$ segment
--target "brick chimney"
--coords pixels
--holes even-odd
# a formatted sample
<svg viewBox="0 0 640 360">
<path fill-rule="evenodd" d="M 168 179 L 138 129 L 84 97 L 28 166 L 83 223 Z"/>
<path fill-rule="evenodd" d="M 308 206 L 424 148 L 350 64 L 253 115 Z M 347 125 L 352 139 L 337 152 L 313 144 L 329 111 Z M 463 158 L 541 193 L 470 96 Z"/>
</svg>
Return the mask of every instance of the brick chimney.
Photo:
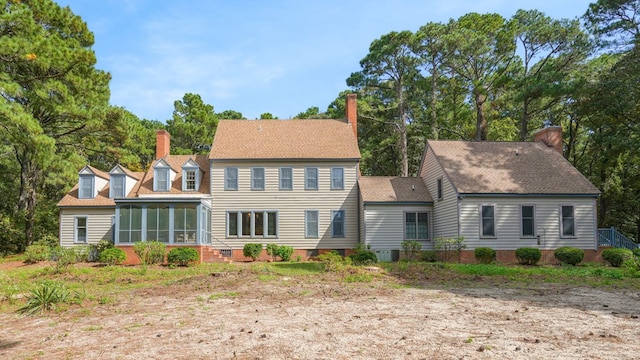
<svg viewBox="0 0 640 360">
<path fill-rule="evenodd" d="M 553 148 L 562 155 L 563 153 L 562 132 L 562 128 L 559 126 L 548 126 L 534 134 L 534 142 L 542 142 L 548 146 Z"/>
<path fill-rule="evenodd" d="M 161 159 L 170 154 L 170 133 L 165 130 L 156 130 L 156 155 L 155 159 Z"/>
<path fill-rule="evenodd" d="M 357 94 L 353 93 L 347 95 L 346 100 L 346 104 L 345 108 L 347 121 L 352 127 L 354 135 L 358 139 L 357 128 Z"/>
</svg>

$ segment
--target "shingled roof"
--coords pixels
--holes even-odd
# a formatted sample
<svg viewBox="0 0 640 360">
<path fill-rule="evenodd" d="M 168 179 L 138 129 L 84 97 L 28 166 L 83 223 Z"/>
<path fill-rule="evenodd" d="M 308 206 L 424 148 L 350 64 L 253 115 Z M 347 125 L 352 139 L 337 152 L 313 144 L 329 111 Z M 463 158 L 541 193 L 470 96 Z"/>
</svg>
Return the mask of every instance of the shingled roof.
<svg viewBox="0 0 640 360">
<path fill-rule="evenodd" d="M 133 191 L 137 196 L 142 195 L 165 194 L 205 194 L 209 194 L 209 178 L 208 157 L 205 155 L 170 155 L 163 158 L 163 159 L 177 174 L 171 185 L 169 192 L 154 192 L 153 187 L 154 168 L 152 165 L 146 173 L 143 179 Z M 190 159 L 196 162 L 202 171 L 201 175 L 202 175 L 198 191 L 182 191 L 182 165 L 186 163 Z"/>
<path fill-rule="evenodd" d="M 93 199 L 79 199 L 79 193 L 78 184 L 75 185 L 70 192 L 69 192 L 58 202 L 57 206 L 62 207 L 76 207 L 80 206 L 101 207 L 115 206 L 115 202 L 113 198 L 109 198 L 110 186 L 109 182 L 106 184 Z M 128 175 L 136 179 L 142 179 L 145 173 L 143 172 L 133 172 L 123 167 L 126 171 Z M 96 175 L 109 180 L 109 174 L 91 167 Z M 128 197 L 132 197 L 136 192 L 137 184 L 128 195 Z M 101 173 L 99 176 L 97 172 Z"/>
<path fill-rule="evenodd" d="M 433 202 L 433 201 L 422 178 L 415 177 L 379 176 L 363 176 L 358 181 L 361 197 L 363 202 L 398 202 L 402 203 L 413 202 Z"/>
<path fill-rule="evenodd" d="M 215 160 L 242 160 L 313 159 L 321 160 L 332 159 L 360 159 L 360 154 L 355 136 L 351 125 L 342 120 L 310 119 L 303 120 L 223 120 L 219 122 L 213 142 L 209 158 Z"/>
<path fill-rule="evenodd" d="M 556 150 L 538 142 L 498 142 L 434 141 L 430 140 L 427 144 L 428 148 L 432 149 L 447 175 L 460 194 L 530 194 L 595 195 L 600 194 L 599 190 Z"/>
</svg>

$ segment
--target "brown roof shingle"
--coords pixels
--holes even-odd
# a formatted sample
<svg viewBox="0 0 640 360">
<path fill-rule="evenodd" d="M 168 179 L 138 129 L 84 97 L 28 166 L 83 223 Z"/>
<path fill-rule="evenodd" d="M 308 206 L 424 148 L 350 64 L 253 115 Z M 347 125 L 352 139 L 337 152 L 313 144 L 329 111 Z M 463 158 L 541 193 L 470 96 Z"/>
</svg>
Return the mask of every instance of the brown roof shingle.
<svg viewBox="0 0 640 360">
<path fill-rule="evenodd" d="M 154 170 L 153 166 L 150 167 L 142 179 L 139 183 L 139 188 L 134 188 L 135 198 L 139 195 L 160 194 L 191 194 L 198 193 L 209 194 L 209 161 L 207 155 L 170 155 L 163 158 L 172 169 L 177 173 L 169 192 L 163 192 L 161 193 L 153 191 L 153 184 Z M 193 159 L 198 165 L 202 171 L 200 185 L 198 191 L 182 191 L 182 165 L 186 163 L 189 159 Z"/>
<path fill-rule="evenodd" d="M 556 194 L 593 195 L 601 193 L 598 189 L 558 152 L 542 143 L 532 142 L 497 142 L 437 141 L 429 140 L 427 146 L 432 149 L 443 168 L 459 193 L 488 194 Z"/>
<path fill-rule="evenodd" d="M 362 176 L 358 182 L 363 202 L 432 202 L 432 199 L 423 180 L 418 177 L 373 176 Z"/>
<path fill-rule="evenodd" d="M 360 153 L 351 125 L 341 120 L 306 120 L 221 120 L 218 125 L 209 158 L 216 160 L 286 159 L 360 159 Z"/>
</svg>

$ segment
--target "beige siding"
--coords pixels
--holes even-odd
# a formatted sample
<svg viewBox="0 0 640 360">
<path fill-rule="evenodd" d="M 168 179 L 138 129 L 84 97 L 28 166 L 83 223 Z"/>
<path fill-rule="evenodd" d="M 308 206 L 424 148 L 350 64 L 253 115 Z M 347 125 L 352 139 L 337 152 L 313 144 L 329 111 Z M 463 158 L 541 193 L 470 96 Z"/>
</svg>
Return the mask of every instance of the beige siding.
<svg viewBox="0 0 640 360">
<path fill-rule="evenodd" d="M 389 204 L 365 204 L 364 209 L 364 214 L 366 233 L 366 243 L 373 251 L 380 250 L 401 250 L 401 244 L 404 240 L 404 214 L 408 211 L 430 212 L 429 218 L 430 224 L 429 223 L 430 236 L 432 236 L 432 208 L 429 206 L 409 205 Z M 428 249 L 432 248 L 432 241 L 423 242 L 423 248 Z"/>
<path fill-rule="evenodd" d="M 466 197 L 461 202 L 461 233 L 469 250 L 478 247 L 490 247 L 496 250 L 514 250 L 520 247 L 537 247 L 543 249 L 553 249 L 563 246 L 570 246 L 585 249 L 596 249 L 596 227 L 595 200 L 591 198 L 552 197 L 540 198 L 524 197 L 486 198 Z M 540 236 L 540 246 L 536 238 L 521 238 L 520 219 L 520 205 L 535 205 L 535 233 Z M 478 207 L 483 204 L 495 206 L 496 238 L 480 238 L 480 211 Z M 575 209 L 575 224 L 576 236 L 571 238 L 560 237 L 560 205 L 573 205 Z"/>
<path fill-rule="evenodd" d="M 87 216 L 87 244 L 94 244 L 103 239 L 108 240 L 112 240 L 112 218 L 115 214 L 115 208 L 60 208 L 60 246 L 67 247 L 76 245 L 80 245 L 83 243 L 74 243 L 74 219 L 78 216 Z"/>
<path fill-rule="evenodd" d="M 345 249 L 354 248 L 358 241 L 358 205 L 357 182 L 357 162 L 352 162 L 282 163 L 212 162 L 211 178 L 212 198 L 212 236 L 235 248 L 241 248 L 248 242 L 275 243 L 301 249 Z M 278 212 L 278 238 L 226 237 L 226 211 L 249 211 L 251 210 L 269 210 Z M 305 210 L 319 210 L 319 238 L 305 238 Z M 332 210 L 345 210 L 345 238 L 331 238 L 331 220 Z M 265 167 L 265 191 L 251 191 L 251 167 Z M 226 166 L 238 168 L 238 191 L 224 191 L 224 170 Z M 279 190 L 279 167 L 293 167 L 293 190 Z M 330 190 L 330 173 L 332 167 L 344 167 L 344 190 Z M 305 167 L 318 167 L 318 190 L 304 190 Z"/>
<path fill-rule="evenodd" d="M 448 238 L 458 236 L 458 195 L 453 185 L 448 178 L 440 164 L 438 162 L 431 148 L 427 148 L 420 173 L 420 177 L 424 180 L 429 192 L 434 200 L 433 235 L 434 238 Z M 442 199 L 438 199 L 437 184 L 437 179 L 442 179 L 443 185 L 443 195 Z"/>
</svg>

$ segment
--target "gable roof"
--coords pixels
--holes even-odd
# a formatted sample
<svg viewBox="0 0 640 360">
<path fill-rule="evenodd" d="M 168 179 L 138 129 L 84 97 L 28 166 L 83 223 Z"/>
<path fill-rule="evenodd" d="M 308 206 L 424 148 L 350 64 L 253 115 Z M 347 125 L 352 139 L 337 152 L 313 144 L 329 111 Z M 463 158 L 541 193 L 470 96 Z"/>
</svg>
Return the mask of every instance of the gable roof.
<svg viewBox="0 0 640 360">
<path fill-rule="evenodd" d="M 136 196 L 142 195 L 165 194 L 195 194 L 200 193 L 205 194 L 209 194 L 209 175 L 208 166 L 209 164 L 207 155 L 169 155 L 161 159 L 156 160 L 152 166 L 146 172 L 142 181 L 139 181 L 137 187 L 131 192 L 136 194 Z M 172 182 L 169 192 L 156 192 L 153 190 L 154 166 L 159 163 L 164 163 L 172 169 L 176 174 L 175 178 Z M 182 191 L 182 166 L 191 159 L 196 163 L 202 172 L 201 173 L 200 188 L 196 191 Z"/>
<path fill-rule="evenodd" d="M 401 203 L 416 202 L 433 202 L 433 201 L 422 178 L 415 177 L 379 176 L 363 176 L 358 181 L 361 197 L 363 202 L 397 202 Z"/>
<path fill-rule="evenodd" d="M 82 175 L 87 174 L 87 175 L 92 174 L 103 179 L 107 180 L 111 179 L 109 173 L 103 171 L 89 165 L 85 165 L 78 173 Z"/>
<path fill-rule="evenodd" d="M 538 142 L 436 141 L 428 140 L 427 151 L 431 149 L 459 194 L 531 194 L 596 195 L 601 192 L 559 153 L 552 148 Z"/>
<path fill-rule="evenodd" d="M 77 183 L 57 204 L 58 207 L 66 207 L 89 206 L 96 207 L 115 206 L 115 200 L 109 197 L 110 189 L 110 185 L 108 181 L 105 186 L 101 189 L 95 197 L 91 199 L 80 199 L 78 185 Z M 128 173 L 133 179 L 140 179 L 144 176 L 144 172 L 132 172 L 127 169 Z M 138 185 L 126 196 L 130 197 L 137 192 L 135 190 Z"/>
<path fill-rule="evenodd" d="M 314 159 L 320 160 L 335 159 L 360 159 L 360 153 L 351 125 L 341 120 L 317 120 L 306 119 L 302 120 L 221 120 L 218 125 L 209 157 L 213 160 L 239 160 Z"/>
</svg>

